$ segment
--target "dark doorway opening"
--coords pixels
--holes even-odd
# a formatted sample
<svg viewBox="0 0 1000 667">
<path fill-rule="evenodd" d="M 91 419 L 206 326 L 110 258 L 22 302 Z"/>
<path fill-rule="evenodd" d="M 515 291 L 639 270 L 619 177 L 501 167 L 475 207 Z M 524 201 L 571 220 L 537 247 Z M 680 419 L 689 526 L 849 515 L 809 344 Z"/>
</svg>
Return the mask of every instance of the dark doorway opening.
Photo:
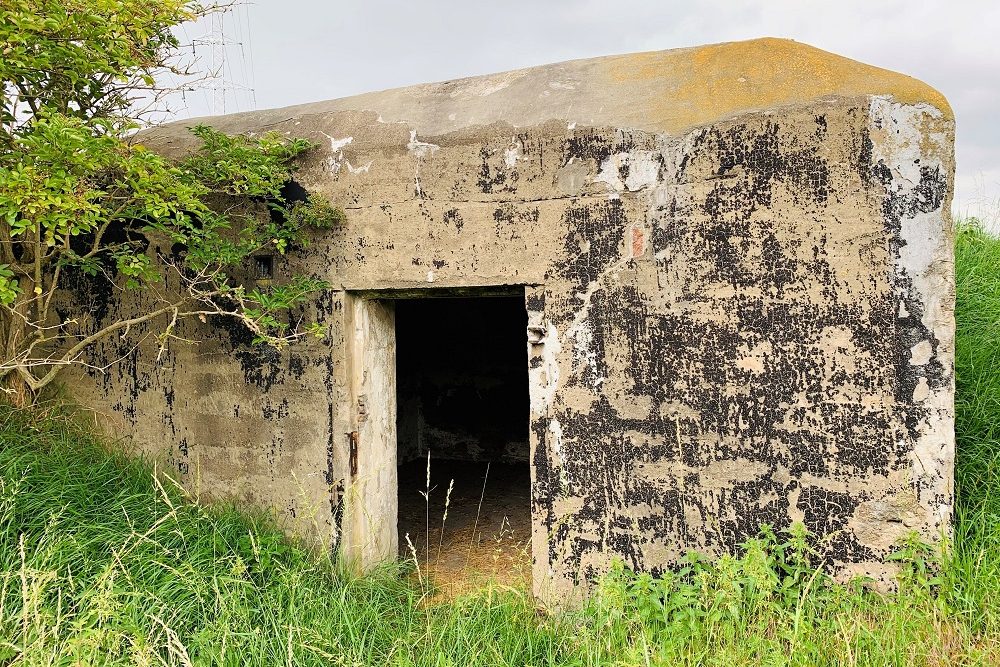
<svg viewBox="0 0 1000 667">
<path fill-rule="evenodd" d="M 401 556 L 411 558 L 415 554 L 424 574 L 444 590 L 458 593 L 487 579 L 510 585 L 530 585 L 530 538 L 529 399 L 526 336 L 527 317 L 523 297 L 496 296 L 396 300 L 397 457 L 399 488 L 398 530 Z"/>
</svg>

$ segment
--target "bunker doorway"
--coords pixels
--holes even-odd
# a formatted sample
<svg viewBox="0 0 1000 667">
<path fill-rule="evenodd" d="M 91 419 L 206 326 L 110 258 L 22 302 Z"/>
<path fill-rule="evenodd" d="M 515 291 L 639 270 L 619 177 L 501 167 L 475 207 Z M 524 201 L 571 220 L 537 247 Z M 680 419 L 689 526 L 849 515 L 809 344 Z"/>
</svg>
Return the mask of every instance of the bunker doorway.
<svg viewBox="0 0 1000 667">
<path fill-rule="evenodd" d="M 402 558 L 417 558 L 423 573 L 445 592 L 457 593 L 490 579 L 503 584 L 531 586 L 530 538 L 529 395 L 526 334 L 527 318 L 523 296 L 395 299 L 398 515 L 397 525 L 400 554 Z"/>
</svg>

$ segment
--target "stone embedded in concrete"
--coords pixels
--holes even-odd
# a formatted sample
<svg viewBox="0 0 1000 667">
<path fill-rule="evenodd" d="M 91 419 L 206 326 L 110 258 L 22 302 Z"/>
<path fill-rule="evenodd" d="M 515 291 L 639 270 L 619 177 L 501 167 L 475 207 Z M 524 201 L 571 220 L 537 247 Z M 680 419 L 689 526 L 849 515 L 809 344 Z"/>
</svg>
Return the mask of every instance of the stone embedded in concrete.
<svg viewBox="0 0 1000 667">
<path fill-rule="evenodd" d="M 562 598 L 617 557 L 634 569 L 661 571 L 690 549 L 714 553 L 732 550 L 766 522 L 780 528 L 803 520 L 838 573 L 887 577 L 886 555 L 908 530 L 933 540 L 947 530 L 952 507 L 954 294 L 950 216 L 954 121 L 942 95 L 915 80 L 785 40 L 763 40 L 578 61 L 280 109 L 201 120 L 227 132 L 276 131 L 317 141 L 295 179 L 344 206 L 348 221 L 276 267 L 277 274 L 306 270 L 334 284 L 311 310 L 328 326 L 329 338 L 277 353 L 250 349 L 244 335 L 220 322 L 188 323 L 179 335 L 203 342 L 171 345 L 160 363 L 150 342 L 105 376 L 71 378 L 77 397 L 105 413 L 112 428 L 133 433 L 139 447 L 168 461 L 189 489 L 211 498 L 230 498 L 275 507 L 295 529 L 367 562 L 394 554 L 393 429 L 392 327 L 358 325 L 392 321 L 380 298 L 423 290 L 518 286 L 526 299 L 535 588 L 546 599 Z M 180 156 L 195 147 L 186 121 L 147 132 L 145 142 L 167 155 Z M 362 432 L 358 474 L 350 473 L 350 434 Z M 124 343 L 106 342 L 93 353 L 100 360 L 127 352 Z M 142 301 L 113 305 L 115 309 L 143 308 Z"/>
</svg>

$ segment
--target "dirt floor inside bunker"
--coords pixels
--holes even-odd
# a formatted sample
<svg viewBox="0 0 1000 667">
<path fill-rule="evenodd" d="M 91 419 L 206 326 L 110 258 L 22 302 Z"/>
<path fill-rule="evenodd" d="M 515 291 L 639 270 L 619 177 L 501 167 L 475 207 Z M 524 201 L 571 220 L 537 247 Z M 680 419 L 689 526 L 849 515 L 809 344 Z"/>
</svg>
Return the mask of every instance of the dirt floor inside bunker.
<svg viewBox="0 0 1000 667">
<path fill-rule="evenodd" d="M 423 575 L 445 595 L 459 595 L 487 583 L 530 589 L 531 577 L 530 528 L 530 484 L 527 463 L 474 462 L 432 459 L 428 499 L 423 498 L 427 488 L 426 461 L 415 461 L 400 467 L 399 532 L 401 558 L 416 558 Z"/>
</svg>

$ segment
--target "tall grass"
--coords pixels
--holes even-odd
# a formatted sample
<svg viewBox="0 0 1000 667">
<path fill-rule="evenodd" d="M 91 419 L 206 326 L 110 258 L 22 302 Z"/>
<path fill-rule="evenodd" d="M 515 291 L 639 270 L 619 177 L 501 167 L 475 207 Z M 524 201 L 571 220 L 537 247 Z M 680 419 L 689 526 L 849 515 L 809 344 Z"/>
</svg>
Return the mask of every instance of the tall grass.
<svg viewBox="0 0 1000 667">
<path fill-rule="evenodd" d="M 974 220 L 958 226 L 956 233 L 956 437 L 957 441 L 955 545 L 947 572 L 954 580 L 954 607 L 966 623 L 977 632 L 1000 636 L 1000 239 L 988 234 Z"/>
<path fill-rule="evenodd" d="M 552 664 L 562 651 L 563 637 L 535 622 L 535 611 L 527 596 L 495 592 L 483 603 L 464 602 L 429 609 L 418 603 L 421 593 L 397 567 L 387 567 L 362 578 L 338 570 L 334 562 L 289 543 L 267 518 L 227 508 L 206 509 L 186 502 L 178 491 L 158 485 L 147 465 L 107 450 L 92 436 L 58 411 L 42 415 L 5 411 L 0 421 L 0 664 L 50 665 L 63 664 L 373 665 L 446 664 L 463 665 Z"/>
<path fill-rule="evenodd" d="M 448 602 L 432 603 L 404 565 L 388 566 L 361 578 L 340 570 L 329 558 L 288 542 L 267 517 L 229 508 L 204 508 L 187 502 L 178 490 L 159 485 L 147 465 L 111 451 L 61 409 L 25 413 L 0 408 L 0 665 L 591 665 L 922 665 L 998 663 L 1000 572 L 1000 372 L 994 364 L 1000 354 L 1000 242 L 967 225 L 957 231 L 958 286 L 957 519 L 953 547 L 944 554 L 914 541 L 901 546 L 899 591 L 885 596 L 859 583 L 838 585 L 824 575 L 800 526 L 779 534 L 766 527 L 739 554 L 710 561 L 691 555 L 679 571 L 657 578 L 616 569 L 601 580 L 583 609 L 543 615 L 525 592 L 493 588 Z"/>
</svg>

